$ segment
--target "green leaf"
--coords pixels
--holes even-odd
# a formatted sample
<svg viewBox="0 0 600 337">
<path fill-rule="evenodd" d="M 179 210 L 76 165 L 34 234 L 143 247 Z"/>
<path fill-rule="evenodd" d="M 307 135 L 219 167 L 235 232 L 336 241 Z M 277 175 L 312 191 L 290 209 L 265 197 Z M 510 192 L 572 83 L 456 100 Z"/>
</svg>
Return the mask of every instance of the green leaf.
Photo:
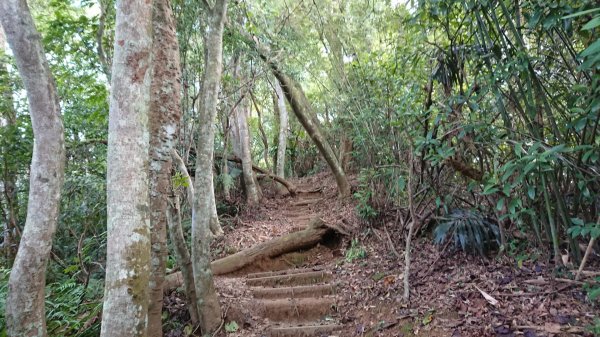
<svg viewBox="0 0 600 337">
<path fill-rule="evenodd" d="M 536 190 L 535 186 L 530 186 L 532 185 L 528 186 L 528 190 L 527 192 L 530 199 L 535 200 Z"/>
<path fill-rule="evenodd" d="M 597 16 L 591 20 L 582 27 L 583 30 L 590 30 L 600 26 L 600 16 Z"/>
<path fill-rule="evenodd" d="M 600 296 L 600 287 L 596 287 L 598 288 L 593 288 L 588 294 L 588 298 L 592 301 L 593 301 Z"/>
<path fill-rule="evenodd" d="M 566 19 L 580 16 L 585 15 L 598 11 L 600 11 L 600 8 L 594 8 L 592 9 L 586 10 L 578 12 L 562 17 L 562 19 Z"/>
<path fill-rule="evenodd" d="M 586 57 L 597 53 L 600 52 L 600 39 L 598 39 L 582 52 L 580 56 L 582 57 Z"/>
<path fill-rule="evenodd" d="M 496 208 L 499 212 L 500 211 L 502 210 L 504 206 L 505 200 L 504 198 L 500 198 L 497 203 Z"/>
<path fill-rule="evenodd" d="M 239 329 L 239 327 L 236 321 L 232 321 L 228 323 L 224 326 L 226 332 L 230 333 L 237 332 Z"/>
</svg>

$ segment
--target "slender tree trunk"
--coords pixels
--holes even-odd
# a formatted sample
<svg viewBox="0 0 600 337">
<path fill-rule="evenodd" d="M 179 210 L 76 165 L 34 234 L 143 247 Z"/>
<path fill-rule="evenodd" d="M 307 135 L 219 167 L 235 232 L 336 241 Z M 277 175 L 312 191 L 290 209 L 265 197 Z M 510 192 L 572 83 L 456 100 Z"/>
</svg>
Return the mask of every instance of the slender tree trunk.
<svg viewBox="0 0 600 337">
<path fill-rule="evenodd" d="M 149 134 L 148 127 L 152 66 L 152 2 L 137 0 L 128 1 L 118 0 L 117 7 L 116 28 L 109 117 L 107 191 L 107 215 L 108 221 L 106 274 L 104 304 L 102 316 L 101 336 L 147 336 L 151 243 L 149 197 Z"/>
<path fill-rule="evenodd" d="M 172 157 L 179 171 L 183 176 L 186 182 L 187 198 L 186 198 L 190 204 L 190 207 L 193 207 L 194 194 L 194 187 L 193 182 L 189 174 L 186 166 L 183 160 L 174 149 L 171 152 Z M 222 236 L 224 234 L 222 229 L 218 222 L 213 222 L 211 218 L 210 230 L 213 236 L 218 237 Z M 216 207 L 213 207 L 213 212 L 216 212 Z M 213 219 L 217 216 L 213 214 Z"/>
<path fill-rule="evenodd" d="M 180 266 L 183 277 L 183 283 L 188 303 L 188 308 L 193 326 L 198 323 L 198 315 L 197 300 L 193 274 L 192 264 L 181 224 L 180 205 L 179 198 L 176 194 L 170 202 L 170 206 L 167 213 L 167 219 L 171 240 L 175 249 L 175 253 L 178 264 Z"/>
<path fill-rule="evenodd" d="M 233 111 L 234 118 L 233 123 L 234 145 L 234 154 L 242 160 L 242 175 L 246 197 L 247 205 L 257 205 L 259 201 L 258 191 L 256 186 L 252 169 L 252 161 L 250 149 L 250 139 L 247 120 L 248 108 L 248 103 L 246 98 L 242 95 L 238 104 L 234 106 Z M 234 78 L 239 80 L 244 77 L 241 74 L 241 56 L 236 54 L 234 62 Z"/>
<path fill-rule="evenodd" d="M 262 114 L 257 102 L 256 98 L 252 92 L 250 92 L 250 96 L 254 107 L 257 113 L 258 119 L 258 127 L 263 145 L 263 158 L 266 167 L 270 167 L 270 162 L 268 152 L 269 154 L 269 150 L 268 139 L 266 133 L 263 126 Z"/>
<path fill-rule="evenodd" d="M 175 23 L 169 0 L 154 0 L 153 17 L 154 40 L 153 45 L 153 75 L 151 91 L 151 102 L 149 116 L 150 138 L 150 198 L 152 247 L 151 252 L 150 299 L 148 311 L 148 336 L 155 337 L 162 336 L 162 320 L 163 286 L 165 275 L 167 248 L 166 244 L 167 236 L 166 230 L 167 226 L 168 197 L 171 189 L 171 171 L 172 165 L 171 152 L 174 148 L 178 137 L 178 129 L 181 117 L 180 100 L 180 82 L 181 76 L 178 41 L 175 30 Z"/>
<path fill-rule="evenodd" d="M 289 123 L 288 118 L 288 114 L 284 95 L 280 84 L 276 81 L 274 84 L 276 96 L 277 96 L 277 110 L 279 113 L 279 135 L 278 139 L 277 160 L 277 165 L 275 174 L 281 178 L 285 178 L 285 157 L 286 157 L 288 125 Z"/>
<path fill-rule="evenodd" d="M 218 94 L 222 71 L 222 40 L 227 8 L 227 0 L 216 0 L 214 7 L 209 9 L 206 2 L 202 2 L 206 12 L 204 32 L 205 71 L 202 80 L 202 90 L 199 100 L 199 137 L 197 147 L 196 175 L 195 180 L 196 191 L 194 201 L 192 217 L 192 255 L 194 279 L 196 291 L 200 325 L 204 334 L 210 333 L 216 330 L 221 322 L 221 309 L 214 285 L 210 263 L 211 259 L 210 248 L 210 225 L 213 212 L 214 202 L 213 171 L 214 131 Z"/>
<path fill-rule="evenodd" d="M 19 249 L 10 274 L 6 304 L 6 318 L 7 332 L 9 336 L 47 336 L 44 303 L 44 293 L 46 268 L 58 219 L 62 185 L 64 180 L 65 160 L 64 131 L 56 88 L 47 63 L 41 41 L 28 7 L 24 0 L 5 0 L 0 2 L 0 21 L 4 29 L 27 93 L 34 137 L 33 155 L 31 164 L 29 197 L 26 222 Z"/>
<path fill-rule="evenodd" d="M 16 235 L 17 228 L 18 198 L 16 186 L 17 175 L 16 164 L 16 160 L 9 155 L 10 148 L 0 148 L 0 154 L 3 161 L 0 165 L 3 165 L 2 189 L 6 201 L 5 218 L 5 227 L 3 231 L 3 238 L 4 256 L 10 267 L 17 251 L 18 241 Z M 4 48 L 6 41 L 3 29 L 0 24 L 0 88 L 3 90 L 0 93 L 0 128 L 6 128 L 7 134 L 11 134 L 16 125 L 16 113 L 14 107 L 13 94 L 11 86 L 11 81 L 6 62 L 8 55 L 6 55 Z"/>
<path fill-rule="evenodd" d="M 238 132 L 239 130 L 239 138 L 241 149 L 242 171 L 248 205 L 254 206 L 252 205 L 258 205 L 259 201 L 259 197 L 252 168 L 252 161 L 250 145 L 250 138 L 247 118 L 249 110 L 248 101 L 244 100 L 237 109 L 236 113 Z"/>
</svg>

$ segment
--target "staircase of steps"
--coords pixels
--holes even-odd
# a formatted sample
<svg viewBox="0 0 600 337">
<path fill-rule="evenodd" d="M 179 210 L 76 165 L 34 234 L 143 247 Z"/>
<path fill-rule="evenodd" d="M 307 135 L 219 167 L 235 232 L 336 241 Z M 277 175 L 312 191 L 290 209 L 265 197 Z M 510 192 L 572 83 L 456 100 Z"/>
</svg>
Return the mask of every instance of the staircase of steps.
<svg viewBox="0 0 600 337">
<path fill-rule="evenodd" d="M 343 327 L 332 320 L 336 313 L 335 298 L 336 284 L 332 282 L 332 274 L 323 268 L 314 267 L 301 269 L 292 269 L 280 271 L 248 274 L 246 278 L 246 285 L 254 297 L 257 309 L 259 315 L 269 320 L 270 325 L 266 332 L 267 337 L 313 337 L 334 336 L 335 331 L 339 330 Z"/>
</svg>

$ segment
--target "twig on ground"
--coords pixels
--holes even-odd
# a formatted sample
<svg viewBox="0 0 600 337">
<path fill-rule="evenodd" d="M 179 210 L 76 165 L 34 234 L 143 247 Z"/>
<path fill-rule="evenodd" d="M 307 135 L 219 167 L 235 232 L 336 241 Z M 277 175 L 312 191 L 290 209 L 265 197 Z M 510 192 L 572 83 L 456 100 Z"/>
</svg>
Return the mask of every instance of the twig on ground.
<svg viewBox="0 0 600 337">
<path fill-rule="evenodd" d="M 398 252 L 395 247 L 392 240 L 390 235 L 387 229 L 387 227 L 384 223 L 384 228 L 389 244 L 392 251 L 396 257 L 397 259 L 401 259 L 402 257 Z"/>
<path fill-rule="evenodd" d="M 228 311 L 230 307 L 230 305 L 228 305 L 225 310 L 222 316 L 221 324 L 220 325 L 216 331 L 212 334 L 212 337 L 215 337 L 222 328 L 225 322 L 225 319 L 227 315 Z"/>
</svg>

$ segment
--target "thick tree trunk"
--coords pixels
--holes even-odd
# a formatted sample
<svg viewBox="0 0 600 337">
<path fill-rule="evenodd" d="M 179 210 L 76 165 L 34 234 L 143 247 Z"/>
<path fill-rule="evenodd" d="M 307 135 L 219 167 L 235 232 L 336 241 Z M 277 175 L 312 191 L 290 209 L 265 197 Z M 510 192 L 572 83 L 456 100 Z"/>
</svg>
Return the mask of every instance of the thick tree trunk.
<svg viewBox="0 0 600 337">
<path fill-rule="evenodd" d="M 188 303 L 187 302 L 191 320 L 195 326 L 198 322 L 198 317 L 197 300 L 193 274 L 192 264 L 181 224 L 180 205 L 178 196 L 174 196 L 170 202 L 170 206 L 167 212 L 167 220 L 169 228 L 169 232 L 175 251 L 177 262 L 181 269 L 181 273 L 183 277 L 183 283 Z"/>
<path fill-rule="evenodd" d="M 116 28 L 109 117 L 107 192 L 107 214 L 108 222 L 106 274 L 104 304 L 102 318 L 101 336 L 146 336 L 149 295 L 148 289 L 150 273 L 150 263 L 151 245 L 148 165 L 149 161 L 149 140 L 148 121 L 152 67 L 151 59 L 152 45 L 152 2 L 138 0 L 132 1 L 118 0 L 117 7 Z"/>
<path fill-rule="evenodd" d="M 153 75 L 151 91 L 151 102 L 149 116 L 150 138 L 150 183 L 151 239 L 152 243 L 151 256 L 150 297 L 148 312 L 148 336 L 155 337 L 162 336 L 162 320 L 163 286 L 165 274 L 167 250 L 166 241 L 167 214 L 168 206 L 167 199 L 171 189 L 171 172 L 172 164 L 171 153 L 174 149 L 178 135 L 178 129 L 181 117 L 180 100 L 180 82 L 181 76 L 178 41 L 175 30 L 175 23 L 169 0 L 154 0 L 153 19 Z"/>
<path fill-rule="evenodd" d="M 221 309 L 214 285 L 210 262 L 211 258 L 210 249 L 210 225 L 214 204 L 213 170 L 214 132 L 214 123 L 216 115 L 217 102 L 222 70 L 222 40 L 227 8 L 227 0 L 216 0 L 214 7 L 209 9 L 206 2 L 202 2 L 207 12 L 205 19 L 204 34 L 205 70 L 202 80 L 202 90 L 199 100 L 199 134 L 196 165 L 195 194 L 192 217 L 192 255 L 194 279 L 196 291 L 200 325 L 204 334 L 210 333 L 216 330 L 221 322 Z"/>
<path fill-rule="evenodd" d="M 288 122 L 288 114 L 284 95 L 279 82 L 275 82 L 274 85 L 277 98 L 277 110 L 279 113 L 279 134 L 278 138 L 277 161 L 277 165 L 275 174 L 281 178 L 285 178 L 285 161 L 287 145 Z"/>
<path fill-rule="evenodd" d="M 27 93 L 34 137 L 34 142 L 31 166 L 29 196 L 26 222 L 18 252 L 9 278 L 8 291 L 6 302 L 6 318 L 7 332 L 9 336 L 47 336 L 45 318 L 44 295 L 46 268 L 58 219 L 61 191 L 64 179 L 65 161 L 64 131 L 56 88 L 47 63 L 40 38 L 25 0 L 5 0 L 0 2 L 0 20 L 16 61 L 17 66 Z"/>
</svg>

